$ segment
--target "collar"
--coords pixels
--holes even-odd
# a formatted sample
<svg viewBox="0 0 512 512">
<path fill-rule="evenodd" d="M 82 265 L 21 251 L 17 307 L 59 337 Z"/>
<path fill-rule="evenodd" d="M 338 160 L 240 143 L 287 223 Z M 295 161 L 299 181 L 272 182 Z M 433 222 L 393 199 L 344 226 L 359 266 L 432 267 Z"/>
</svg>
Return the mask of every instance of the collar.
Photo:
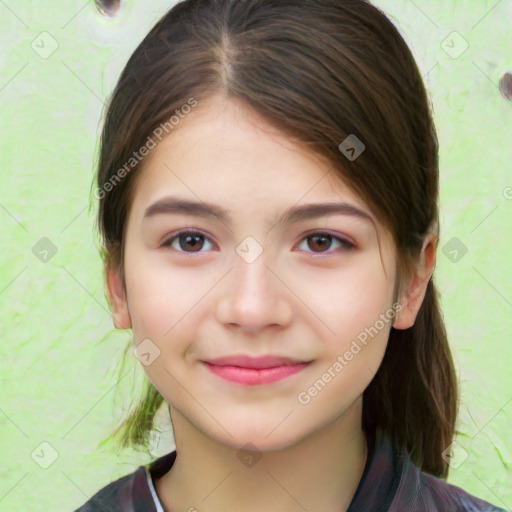
<svg viewBox="0 0 512 512">
<path fill-rule="evenodd" d="M 367 457 L 364 469 L 356 491 L 346 512 L 359 512 L 363 510 L 389 510 L 397 492 L 404 469 L 403 453 L 395 447 L 388 436 L 383 435 L 380 431 L 367 435 Z M 150 475 L 153 482 L 170 470 L 176 459 L 177 452 L 174 451 L 157 459 L 145 467 Z M 147 496 L 153 502 L 153 499 L 150 486 L 147 484 L 148 489 Z M 157 508 L 152 504 L 151 512 L 158 512 Z"/>
</svg>

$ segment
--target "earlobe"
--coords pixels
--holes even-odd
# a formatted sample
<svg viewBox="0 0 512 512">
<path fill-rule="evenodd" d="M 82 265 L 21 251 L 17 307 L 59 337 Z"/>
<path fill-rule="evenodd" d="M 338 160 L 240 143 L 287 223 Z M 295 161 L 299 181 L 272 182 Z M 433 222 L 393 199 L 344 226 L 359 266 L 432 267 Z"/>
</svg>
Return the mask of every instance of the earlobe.
<svg viewBox="0 0 512 512">
<path fill-rule="evenodd" d="M 124 284 L 119 270 L 110 267 L 105 270 L 108 298 L 112 313 L 114 325 L 117 329 L 128 329 L 132 327 L 131 319 L 128 307 L 126 292 Z"/>
<path fill-rule="evenodd" d="M 413 326 L 420 308 L 423 302 L 429 282 L 435 269 L 436 258 L 437 236 L 432 234 L 425 239 L 420 256 L 420 261 L 416 273 L 411 280 L 399 300 L 401 307 L 392 326 L 396 329 L 407 329 Z"/>
</svg>

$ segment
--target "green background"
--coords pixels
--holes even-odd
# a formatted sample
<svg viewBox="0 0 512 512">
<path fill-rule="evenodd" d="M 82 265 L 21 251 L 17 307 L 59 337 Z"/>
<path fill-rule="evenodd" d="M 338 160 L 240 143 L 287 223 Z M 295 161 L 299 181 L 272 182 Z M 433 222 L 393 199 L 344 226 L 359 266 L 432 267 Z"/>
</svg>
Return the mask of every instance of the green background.
<svg viewBox="0 0 512 512">
<path fill-rule="evenodd" d="M 118 423 L 131 400 L 137 400 L 144 370 L 133 356 L 118 385 L 120 359 L 131 332 L 114 330 L 104 294 L 101 263 L 93 227 L 96 206 L 90 197 L 103 105 L 128 57 L 153 24 L 174 3 L 169 1 L 126 1 L 117 19 L 103 19 L 92 1 L 31 1 L 0 0 L 0 32 L 2 51 L 0 56 L 1 174 L 0 221 L 3 244 L 0 279 L 2 342 L 0 346 L 0 511 L 72 511 L 103 486 L 151 459 L 147 454 L 129 451 L 119 454 L 98 444 Z M 392 18 L 411 47 L 430 91 L 441 148 L 441 237 L 435 278 L 440 291 L 445 319 L 461 385 L 460 430 L 448 481 L 502 507 L 512 508 L 512 337 L 512 235 L 512 113 L 512 102 L 504 100 L 498 88 L 499 77 L 512 67 L 512 1 L 442 1 L 376 0 L 376 4 Z M 159 428 L 164 431 L 151 442 L 154 457 L 174 448 L 164 415 Z"/>
</svg>

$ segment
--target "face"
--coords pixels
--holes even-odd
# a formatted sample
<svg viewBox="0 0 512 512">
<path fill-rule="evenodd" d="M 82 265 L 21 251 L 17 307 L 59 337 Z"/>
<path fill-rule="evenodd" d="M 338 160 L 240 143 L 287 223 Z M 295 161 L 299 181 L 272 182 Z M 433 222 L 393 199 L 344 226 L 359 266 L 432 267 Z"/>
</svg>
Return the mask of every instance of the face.
<svg viewBox="0 0 512 512">
<path fill-rule="evenodd" d="M 395 255 L 391 238 L 365 204 L 332 172 L 332 165 L 275 130 L 239 103 L 217 97 L 199 106 L 147 156 L 129 211 L 125 244 L 125 272 L 126 294 L 121 293 L 114 272 L 108 276 L 117 327 L 132 327 L 145 372 L 168 403 L 200 431 L 224 444 L 239 447 L 250 441 L 262 451 L 287 447 L 341 418 L 368 386 L 381 362 L 393 320 L 392 303 L 395 280 Z M 316 208 L 289 215 L 296 209 L 311 205 L 345 204 L 337 209 Z"/>
</svg>

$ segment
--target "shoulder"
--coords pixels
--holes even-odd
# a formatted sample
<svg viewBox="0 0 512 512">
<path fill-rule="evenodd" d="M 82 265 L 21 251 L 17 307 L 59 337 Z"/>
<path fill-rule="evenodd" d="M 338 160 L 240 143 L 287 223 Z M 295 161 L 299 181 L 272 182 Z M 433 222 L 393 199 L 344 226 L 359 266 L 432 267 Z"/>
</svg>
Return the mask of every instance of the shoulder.
<svg viewBox="0 0 512 512">
<path fill-rule="evenodd" d="M 470 494 L 463 489 L 425 472 L 419 470 L 410 459 L 406 459 L 397 492 L 389 511 L 402 510 L 403 505 L 407 503 L 407 510 L 413 511 L 450 512 L 502 512 L 506 510 Z"/>
<path fill-rule="evenodd" d="M 110 483 L 98 491 L 85 503 L 73 512 L 132 512 L 136 510 L 133 500 L 136 495 L 138 499 L 147 500 L 149 497 L 149 503 L 151 503 L 151 494 L 145 492 L 147 488 L 147 484 L 144 472 L 144 466 L 140 466 L 137 470 Z"/>
<path fill-rule="evenodd" d="M 135 471 L 112 482 L 102 488 L 84 504 L 73 512 L 157 512 L 155 503 L 154 488 L 147 482 L 168 472 L 176 459 L 176 450 L 158 458 L 149 464 L 139 466 Z"/>
<path fill-rule="evenodd" d="M 470 494 L 463 489 L 427 473 L 420 472 L 422 483 L 423 481 L 424 492 L 429 494 L 430 497 L 438 503 L 450 503 L 457 507 L 456 510 L 471 512 L 482 512 L 480 511 L 493 512 L 504 511 L 505 509 L 496 506 L 482 499 Z"/>
</svg>

